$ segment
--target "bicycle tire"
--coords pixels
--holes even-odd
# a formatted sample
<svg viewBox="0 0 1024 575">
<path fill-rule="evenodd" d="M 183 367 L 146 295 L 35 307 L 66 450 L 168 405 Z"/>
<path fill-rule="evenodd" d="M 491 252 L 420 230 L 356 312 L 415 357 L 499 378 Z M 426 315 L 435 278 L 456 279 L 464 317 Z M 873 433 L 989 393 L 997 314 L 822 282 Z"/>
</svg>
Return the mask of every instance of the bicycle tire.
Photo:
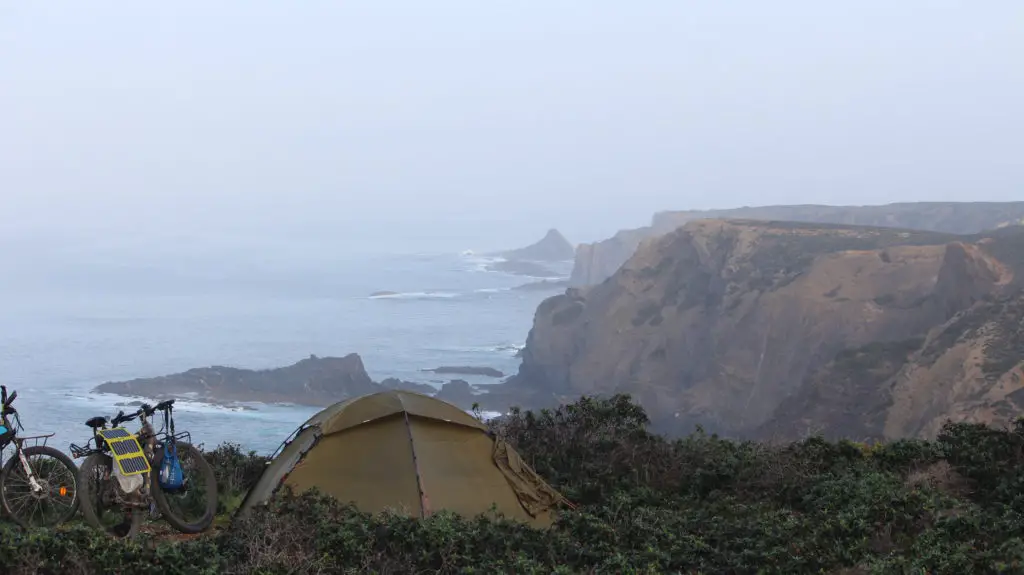
<svg viewBox="0 0 1024 575">
<path fill-rule="evenodd" d="M 187 455 L 197 461 L 200 469 L 201 479 L 207 487 L 205 505 L 206 509 L 202 518 L 198 522 L 190 523 L 179 517 L 171 509 L 165 493 L 159 484 L 159 470 L 164 457 L 163 449 L 157 449 L 152 465 L 151 480 L 151 490 L 155 503 L 166 521 L 173 527 L 182 533 L 193 534 L 205 531 L 213 524 L 218 505 L 218 497 L 216 477 L 212 467 L 205 459 L 199 450 L 190 444 L 183 442 L 176 442 L 176 448 L 180 459 Z"/>
<path fill-rule="evenodd" d="M 124 524 L 108 529 L 102 523 L 96 511 L 96 495 L 92 478 L 96 467 L 101 465 L 111 468 L 113 464 L 112 458 L 108 455 L 100 453 L 94 453 L 86 458 L 79 470 L 78 483 L 80 506 L 84 518 L 90 526 L 112 537 L 128 539 L 134 537 L 140 530 L 143 520 L 143 511 L 138 508 L 131 508 L 127 529 L 122 528 Z"/>
<path fill-rule="evenodd" d="M 57 520 L 45 525 L 33 525 L 15 513 L 9 500 L 7 486 L 10 475 L 14 470 L 16 465 L 20 465 L 20 458 L 15 454 L 5 463 L 0 475 L 0 501 L 6 514 L 14 521 L 23 528 L 38 527 L 54 527 L 69 521 L 77 512 L 80 505 L 79 475 L 77 466 L 66 454 L 52 447 L 46 446 L 31 446 L 23 449 L 26 458 L 36 455 L 44 455 L 52 458 L 70 471 L 75 483 L 73 490 L 73 501 L 71 507 Z"/>
</svg>

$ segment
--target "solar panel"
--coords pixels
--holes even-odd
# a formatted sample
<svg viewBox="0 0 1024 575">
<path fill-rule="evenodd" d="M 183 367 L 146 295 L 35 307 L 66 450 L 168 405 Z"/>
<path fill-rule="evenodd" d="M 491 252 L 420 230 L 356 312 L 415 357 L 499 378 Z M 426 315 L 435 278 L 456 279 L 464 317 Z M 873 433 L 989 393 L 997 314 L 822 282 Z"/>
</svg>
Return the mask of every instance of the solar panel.
<svg viewBox="0 0 1024 575">
<path fill-rule="evenodd" d="M 117 442 L 111 442 L 111 448 L 116 454 L 121 456 L 138 453 L 140 451 L 137 443 L 128 441 L 119 441 Z"/>
<path fill-rule="evenodd" d="M 102 430 L 100 434 L 108 445 L 121 473 L 125 475 L 134 475 L 150 471 L 151 467 L 136 436 L 123 428 L 114 428 L 107 430 Z"/>
<path fill-rule="evenodd" d="M 112 428 L 114 429 L 99 430 L 100 435 L 106 439 L 116 439 L 130 436 L 131 435 L 126 429 L 122 428 Z"/>
<path fill-rule="evenodd" d="M 126 475 L 131 475 L 145 472 L 149 470 L 149 465 L 144 455 L 135 455 L 118 460 L 122 471 Z"/>
</svg>

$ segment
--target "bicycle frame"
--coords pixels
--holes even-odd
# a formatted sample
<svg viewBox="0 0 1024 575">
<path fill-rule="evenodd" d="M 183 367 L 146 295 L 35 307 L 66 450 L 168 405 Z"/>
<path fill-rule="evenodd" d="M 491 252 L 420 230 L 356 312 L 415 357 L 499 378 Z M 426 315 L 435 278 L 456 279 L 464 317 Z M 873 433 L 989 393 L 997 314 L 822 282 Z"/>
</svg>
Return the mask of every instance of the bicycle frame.
<svg viewBox="0 0 1024 575">
<path fill-rule="evenodd" d="M 0 465 L 2 465 L 2 451 L 9 445 L 13 443 L 15 447 L 15 451 L 32 490 L 35 494 L 44 490 L 37 479 L 24 453 L 24 441 L 33 439 L 37 441 L 42 439 L 45 446 L 46 439 L 53 436 L 53 433 L 38 436 L 18 437 L 16 432 L 24 430 L 18 412 L 11 405 L 17 396 L 17 391 L 8 396 L 6 386 L 0 386 L 0 393 L 2 397 L 0 401 L 0 419 L 10 435 L 0 443 Z M 10 417 L 13 416 L 13 425 Z"/>
</svg>

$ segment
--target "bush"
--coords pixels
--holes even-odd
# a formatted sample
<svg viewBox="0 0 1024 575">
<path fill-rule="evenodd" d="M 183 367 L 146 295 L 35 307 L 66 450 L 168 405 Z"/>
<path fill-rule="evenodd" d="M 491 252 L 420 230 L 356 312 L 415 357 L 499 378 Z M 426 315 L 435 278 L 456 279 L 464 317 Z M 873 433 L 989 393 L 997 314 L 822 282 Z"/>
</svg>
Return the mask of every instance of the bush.
<svg viewBox="0 0 1024 575">
<path fill-rule="evenodd" d="M 1002 430 L 974 424 L 947 424 L 936 441 L 906 440 L 870 445 L 812 437 L 786 446 L 728 440 L 699 432 L 674 441 L 648 433 L 646 414 L 625 395 L 605 399 L 584 398 L 574 404 L 534 413 L 514 411 L 491 426 L 509 439 L 530 464 L 578 506 L 562 511 L 552 531 L 538 531 L 514 522 L 441 513 L 424 520 L 384 514 L 373 517 L 314 492 L 284 495 L 232 525 L 192 539 L 146 536 L 132 542 L 110 541 L 77 524 L 53 531 L 26 532 L 5 527 L 0 535 L 0 573 L 114 573 L 156 569 L 165 573 L 637 573 L 968 573 L 1024 571 L 1024 507 L 1020 494 L 1024 473 L 1024 424 Z M 240 499 L 261 473 L 267 459 L 226 444 L 207 453 L 227 500 Z"/>
<path fill-rule="evenodd" d="M 240 505 L 246 494 L 257 482 L 269 462 L 267 457 L 261 456 L 252 451 L 244 453 L 239 445 L 231 443 L 225 443 L 210 451 L 203 453 L 204 457 L 214 470 L 217 481 L 219 499 L 218 512 L 222 514 L 233 513 Z"/>
</svg>

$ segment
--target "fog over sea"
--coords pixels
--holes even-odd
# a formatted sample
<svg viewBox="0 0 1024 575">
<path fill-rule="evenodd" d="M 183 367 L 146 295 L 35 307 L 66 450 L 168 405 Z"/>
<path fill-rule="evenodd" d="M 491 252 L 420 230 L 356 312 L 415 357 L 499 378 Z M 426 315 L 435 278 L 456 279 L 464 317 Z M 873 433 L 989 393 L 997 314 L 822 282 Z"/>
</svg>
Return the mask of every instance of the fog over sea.
<svg viewBox="0 0 1024 575">
<path fill-rule="evenodd" d="M 493 378 L 435 375 L 421 370 L 446 365 L 491 366 L 512 375 L 519 366 L 515 353 L 524 343 L 537 305 L 555 292 L 511 289 L 540 279 L 488 271 L 490 259 L 470 252 L 390 254 L 336 254 L 313 248 L 233 249 L 180 245 L 176 249 L 137 246 L 135 251 L 124 248 L 125 238 L 113 238 L 109 246 L 77 247 L 72 243 L 8 246 L 0 260 L 5 275 L 0 283 L 0 381 L 19 394 L 16 404 L 28 434 L 57 432 L 49 443 L 65 451 L 70 442 L 83 443 L 90 434 L 83 421 L 94 415 L 113 415 L 128 398 L 89 392 L 102 382 L 163 375 L 213 365 L 259 369 L 286 366 L 314 354 L 323 357 L 359 353 L 375 382 L 391 376 L 435 385 L 454 376 L 476 383 L 497 383 Z M 318 408 L 252 404 L 251 409 L 229 408 L 179 400 L 176 411 L 177 429 L 191 431 L 195 443 L 211 447 L 227 440 L 267 454 Z M 570 263 L 556 268 L 556 276 L 568 275 Z M 397 293 L 386 297 L 369 297 L 378 290 Z"/>
</svg>

